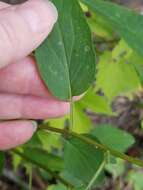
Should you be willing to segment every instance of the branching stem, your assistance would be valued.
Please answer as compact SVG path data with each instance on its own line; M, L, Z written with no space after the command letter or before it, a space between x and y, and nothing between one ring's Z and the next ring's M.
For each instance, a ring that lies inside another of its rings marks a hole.
M98 148L105 152L109 151L111 155L116 156L114 157L118 157L129 162L138 166L143 167L143 160L138 159L127 155L123 153L117 151L109 147L94 140L90 138L74 132L69 132L68 130L62 129L51 127L46 124L43 124L39 126L39 129L47 130L53 132L62 134L64 136L69 137L67 136L71 137L70 136L76 137L81 140L95 147L95 148L99 147Z

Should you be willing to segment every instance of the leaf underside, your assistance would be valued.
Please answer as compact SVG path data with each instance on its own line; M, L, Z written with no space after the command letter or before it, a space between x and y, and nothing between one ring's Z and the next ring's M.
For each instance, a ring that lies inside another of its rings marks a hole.
M62 0L58 1L56 0L51 1L54 3L58 10L59 16L58 21L55 25L54 29L50 35L40 47L36 50L35 55L38 63L38 67L41 75L48 88L53 95L63 100L69 100L72 96L76 96L81 94L88 89L95 76L95 54L92 46L91 33L89 29L88 25L84 17L84 15L77 0Z

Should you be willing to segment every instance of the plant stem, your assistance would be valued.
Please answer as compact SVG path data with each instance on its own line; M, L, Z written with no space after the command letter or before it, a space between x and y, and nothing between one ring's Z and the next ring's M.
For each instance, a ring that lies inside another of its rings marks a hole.
M56 173L51 170L47 167L45 167L41 164L36 162L37 161L32 160L24 154L18 150L17 149L13 149L15 150L12 150L12 152L20 156L24 159L34 164L39 166L41 168L45 170L50 174L56 179L57 179L66 186L69 187L74 188L74 186L67 181Z
M29 165L29 190L32 190L32 165Z
M104 168L106 163L105 158L104 158L103 162L102 162L97 171L89 183L85 190L90 190L92 187L94 183L100 174L101 172Z
M49 131L59 133L63 135L63 136L67 135L65 136L72 136L77 138L95 147L96 149L97 147L105 152L109 151L111 155L116 156L114 157L118 157L129 162L138 166L143 167L143 161L139 159L129 156L123 153L117 151L103 144L101 144L98 142L97 142L94 140L82 135L78 134L74 132L70 132L66 130L62 129L60 129L48 126L47 124L43 124L38 127L41 129L47 130Z
M71 96L70 101L70 132L72 130L73 126L73 117L74 119L73 112L73 103L74 105L73 100Z

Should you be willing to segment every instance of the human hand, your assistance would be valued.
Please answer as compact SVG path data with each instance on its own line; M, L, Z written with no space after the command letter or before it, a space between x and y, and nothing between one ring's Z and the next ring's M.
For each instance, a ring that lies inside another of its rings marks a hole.
M0 2L0 74L0 119L3 120L0 124L0 150L3 150L11 148L23 143L30 139L36 129L35 122L32 122L32 119L41 119L57 117L61 116L67 113L69 109L69 103L59 101L50 94L40 78L36 67L34 58L28 56L47 36L51 31L53 26L57 19L57 12L54 6L47 0L30 0L23 4L13 6ZM17 118L20 121L16 121Z

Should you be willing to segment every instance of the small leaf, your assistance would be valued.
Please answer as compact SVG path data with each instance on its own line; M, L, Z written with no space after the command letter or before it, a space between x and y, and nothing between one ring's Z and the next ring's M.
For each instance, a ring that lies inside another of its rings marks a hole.
M80 104L87 109L87 108L96 113L100 113L110 115L114 114L113 113L111 107L105 97L95 94L93 90L89 90L83 98L81 99Z
M91 35L89 28L81 8L77 0L62 0L58 1L56 0L51 1L55 4L58 10L59 16L58 22L56 24L53 31L50 35L41 46L37 49L35 53L38 64L38 67L41 75L51 93L57 97L63 100L69 100L73 96L79 95L86 91L90 85L93 81L95 76L95 56L94 51L92 46Z
M91 9L102 16L107 20L109 21L109 22L126 42L135 50L141 55L143 56L143 37L142 39L143 33L143 16L138 14L135 12L126 8L115 4L110 2L98 0L82 0L83 4L84 3Z
M69 142L66 142L64 155L65 167L65 171L70 175L77 180L81 181L81 185L87 185L93 177L103 161L104 157L104 153L101 150L97 149L90 145L74 137L72 137L67 141ZM96 182L98 181L99 183L99 177Z
M116 178L122 175L123 175L123 174L125 171L126 170L125 165L125 161L121 159L117 158L116 159L116 163L111 164L113 163L108 163L106 166L106 170L114 176L114 178Z
M113 126L107 124L103 124L103 125L96 126L95 129L92 130L91 134L100 140L100 142L104 144L110 148L115 149L115 150L123 152L127 150L135 141L133 137L133 136L126 132Z
M72 130L77 133L87 133L91 130L92 124L91 120L89 118L86 114L87 113L84 113L83 109L80 103L81 102L78 102L74 104L73 109L73 117L74 115L73 124L73 128Z

